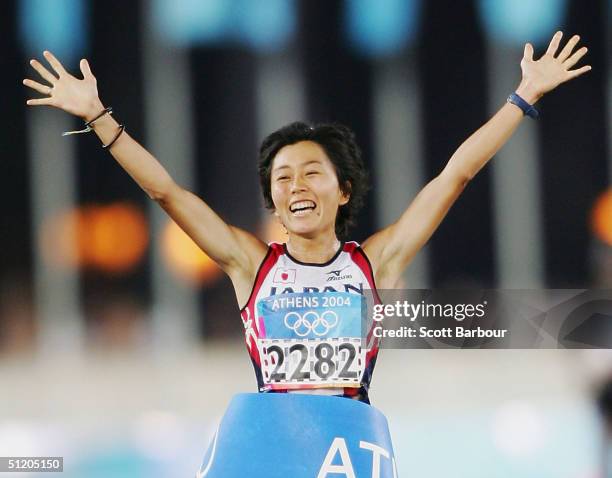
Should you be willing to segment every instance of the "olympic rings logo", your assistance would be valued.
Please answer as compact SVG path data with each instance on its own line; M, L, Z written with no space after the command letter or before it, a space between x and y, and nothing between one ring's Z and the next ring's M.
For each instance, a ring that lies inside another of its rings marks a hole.
M333 310L327 310L320 315L314 311L308 311L301 315L297 312L293 311L287 313L284 318L285 326L289 329L294 331L298 336L303 337L307 336L311 332L318 336L324 336L333 328L338 324L339 320L338 315Z

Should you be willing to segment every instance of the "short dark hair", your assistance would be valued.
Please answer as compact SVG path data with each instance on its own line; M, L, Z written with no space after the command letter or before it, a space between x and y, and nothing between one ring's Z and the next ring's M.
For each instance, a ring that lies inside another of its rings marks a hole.
M321 146L334 166L340 189L345 194L351 194L347 204L340 206L336 219L335 226L336 235L340 238L345 239L350 228L354 225L356 216L359 210L363 205L366 193L369 187L368 176L361 155L361 151L356 143L353 131L346 126L334 123L328 123L316 124L311 126L302 122L294 122L279 129L265 138L260 146L258 168L261 187L266 208L272 210L274 206L271 193L271 173L273 160L279 151L285 146L290 145L303 141L313 141Z

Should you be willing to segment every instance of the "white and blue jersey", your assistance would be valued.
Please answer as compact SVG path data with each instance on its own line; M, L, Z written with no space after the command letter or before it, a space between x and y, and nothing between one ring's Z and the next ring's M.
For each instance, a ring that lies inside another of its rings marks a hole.
M249 299L241 311L247 348L254 366L260 392L292 392L346 396L369 403L368 391L379 347L378 339L373 336L366 314L368 300L381 303L376 291L372 268L367 257L357 242L343 242L332 259L322 264L304 263L293 258L288 252L285 244L271 243L257 273Z

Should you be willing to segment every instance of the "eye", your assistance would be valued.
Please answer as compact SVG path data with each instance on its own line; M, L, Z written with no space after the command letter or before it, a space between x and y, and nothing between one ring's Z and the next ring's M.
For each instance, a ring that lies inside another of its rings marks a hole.
M308 176L319 174L319 172L317 171L310 171L305 174Z
M281 176L276 178L277 181L282 181L290 179L288 176Z

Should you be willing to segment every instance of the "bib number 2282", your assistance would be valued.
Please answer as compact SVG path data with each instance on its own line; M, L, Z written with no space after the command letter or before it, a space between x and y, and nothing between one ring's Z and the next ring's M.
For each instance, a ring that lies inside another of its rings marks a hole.
M308 383L315 385L333 385L348 386L359 383L363 368L364 357L362 351L360 338L330 338L318 340L305 340L299 341L278 339L262 341L261 348L263 361L262 370L265 382L269 384L282 384L288 386Z

